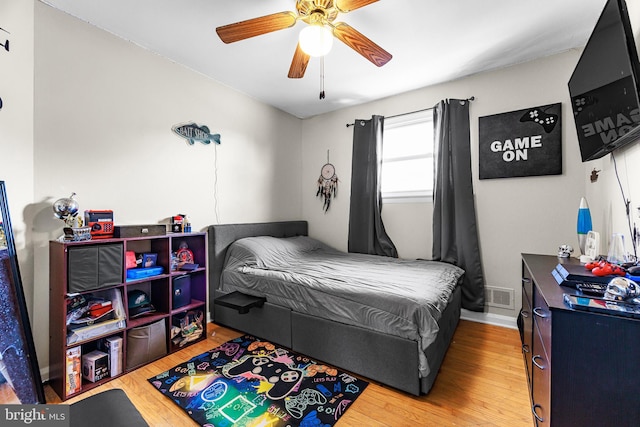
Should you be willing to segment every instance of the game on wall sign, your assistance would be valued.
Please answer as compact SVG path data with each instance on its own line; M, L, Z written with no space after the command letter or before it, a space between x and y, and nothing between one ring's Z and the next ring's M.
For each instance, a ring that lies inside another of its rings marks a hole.
M479 178L484 179L562 174L561 113L561 103L547 105L493 115L479 118Z

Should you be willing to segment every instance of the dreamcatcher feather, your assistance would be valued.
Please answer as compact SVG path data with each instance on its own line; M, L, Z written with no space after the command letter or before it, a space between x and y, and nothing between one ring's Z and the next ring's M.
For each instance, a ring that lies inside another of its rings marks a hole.
M325 212L329 209L331 202L331 198L337 196L338 179L336 175L332 178L326 181L324 178L320 177L318 181L318 191L317 189L316 197L320 196L323 200L323 208Z
M317 181L318 189L317 187L316 197L320 197L323 201L323 208L326 213L330 206L332 197L337 197L338 178L335 172L335 167L330 163L326 163L321 169L321 173Z

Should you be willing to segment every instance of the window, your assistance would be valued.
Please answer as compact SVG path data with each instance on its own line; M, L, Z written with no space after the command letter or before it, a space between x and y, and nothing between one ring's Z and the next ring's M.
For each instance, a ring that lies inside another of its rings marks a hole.
M381 190L383 199L387 202L419 202L430 201L433 193L433 179L434 171L433 158L434 136L432 111L428 110L385 119L384 127L381 179Z

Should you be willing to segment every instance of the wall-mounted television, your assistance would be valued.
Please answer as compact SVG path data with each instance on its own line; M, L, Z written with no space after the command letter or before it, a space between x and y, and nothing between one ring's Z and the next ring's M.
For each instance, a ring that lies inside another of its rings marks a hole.
M583 162L599 158L629 143L640 140L640 95L639 88L640 64L625 0L608 0L585 47L568 84L569 88L581 155Z

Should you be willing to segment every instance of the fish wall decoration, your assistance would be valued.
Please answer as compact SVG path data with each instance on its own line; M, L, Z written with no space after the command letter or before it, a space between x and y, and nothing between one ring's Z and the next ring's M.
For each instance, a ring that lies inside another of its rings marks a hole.
M191 123L179 124L172 127L173 132L179 136L187 140L190 145L192 145L197 141L207 145L213 141L217 144L221 144L220 134L211 134L209 128L206 126L200 126L192 122Z

